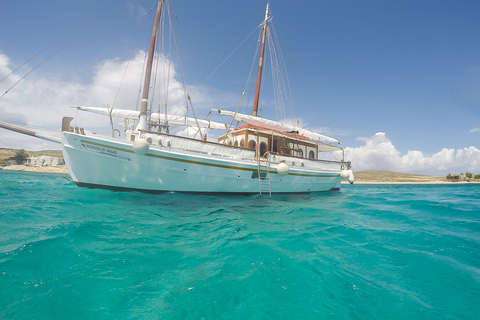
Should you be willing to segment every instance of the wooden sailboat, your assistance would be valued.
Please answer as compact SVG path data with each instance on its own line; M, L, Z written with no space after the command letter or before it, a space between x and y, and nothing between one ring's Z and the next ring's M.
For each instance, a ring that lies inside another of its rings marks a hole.
M319 160L318 153L343 150L337 140L299 127L259 117L258 112L266 38L270 19L268 4L262 27L262 41L257 75L255 99L251 116L232 111L213 109L220 114L228 116L245 125L232 129L221 123L185 117L174 117L163 114L149 112L149 91L152 72L152 64L160 19L163 13L164 1L159 0L147 60L141 106L140 111L87 107L78 107L79 110L94 112L125 119L125 139L86 133L85 129L69 126L73 118L65 117L62 123L62 150L69 174L78 186L119 190L135 190L147 192L230 193L234 194L315 192L340 189L341 178L353 182L353 174L350 168L351 164L342 160ZM199 128L220 129L225 132L215 143L202 138L196 139L171 134L166 130L158 130L168 122Z

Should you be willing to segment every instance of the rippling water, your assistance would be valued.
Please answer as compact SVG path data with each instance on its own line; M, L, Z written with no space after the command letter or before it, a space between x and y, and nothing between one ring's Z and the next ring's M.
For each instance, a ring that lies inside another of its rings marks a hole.
M78 188L65 176L0 171L0 319L345 319L477 319L480 311L480 185L348 185L340 192L299 195L251 196L207 196L172 194L153 195Z

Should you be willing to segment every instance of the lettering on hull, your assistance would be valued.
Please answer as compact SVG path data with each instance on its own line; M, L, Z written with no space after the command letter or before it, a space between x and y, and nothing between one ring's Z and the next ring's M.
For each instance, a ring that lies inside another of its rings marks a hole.
M102 154L119 158L125 159L129 161L130 161L130 158L127 158L119 156L116 150L110 148L97 145L93 145L85 142L82 142L81 145L86 149Z

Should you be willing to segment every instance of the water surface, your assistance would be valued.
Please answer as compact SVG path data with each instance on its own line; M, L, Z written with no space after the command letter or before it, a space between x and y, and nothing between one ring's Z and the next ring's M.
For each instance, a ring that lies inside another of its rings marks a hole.
M170 193L155 195L132 192L116 192L76 187L67 176L0 171L0 307L0 319L297 319L477 319L480 309L480 185L348 185L340 192L318 193L304 195L244 196L207 196Z

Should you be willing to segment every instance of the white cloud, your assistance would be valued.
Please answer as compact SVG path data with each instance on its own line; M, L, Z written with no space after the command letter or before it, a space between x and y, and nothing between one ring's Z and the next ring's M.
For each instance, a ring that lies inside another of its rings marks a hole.
M370 137L362 137L357 139L363 141L365 145L354 148L345 148L346 159L352 161L352 167L355 171L372 170L383 170L399 172L424 174L431 175L444 175L449 172L454 173L467 172L480 173L480 150L472 146L461 149L450 149L444 148L438 152L432 155L425 155L422 151L410 150L405 154L402 155L385 133L380 132Z
M478 126L477 128L473 128L468 131L471 133L480 132L480 128Z
M190 127L185 127L179 130L175 133L176 135L185 137L201 139L204 135L208 133L208 130L201 128L199 133L199 129L198 128Z
M59 130L62 116L73 116L78 125L100 132L99 128L104 126L109 133L109 122L108 118L84 112L78 114L70 106L108 106L112 107L115 102L115 108L136 109L141 95L140 88L143 83L142 78L145 54L140 51L131 59L124 61L117 59L112 59L101 62L95 69L91 83L84 84L74 81L67 81L51 77L41 77L38 70L21 81L12 90L8 89L22 77L14 73L0 83L0 92L10 91L0 99L0 121ZM177 81L178 76L174 65L165 58L160 56L158 72L169 76L168 85L169 89L168 98L169 113L184 114L187 110L182 82ZM24 148L28 150L38 150L41 145L39 139L32 143L32 138L26 138L18 134L13 135L0 128L0 141L4 145L14 148ZM0 80L10 74L12 70L8 56L0 52ZM165 95L161 88L153 92L152 110L158 110L158 106L165 106ZM158 87L165 89L166 83ZM201 91L194 87L194 91Z

